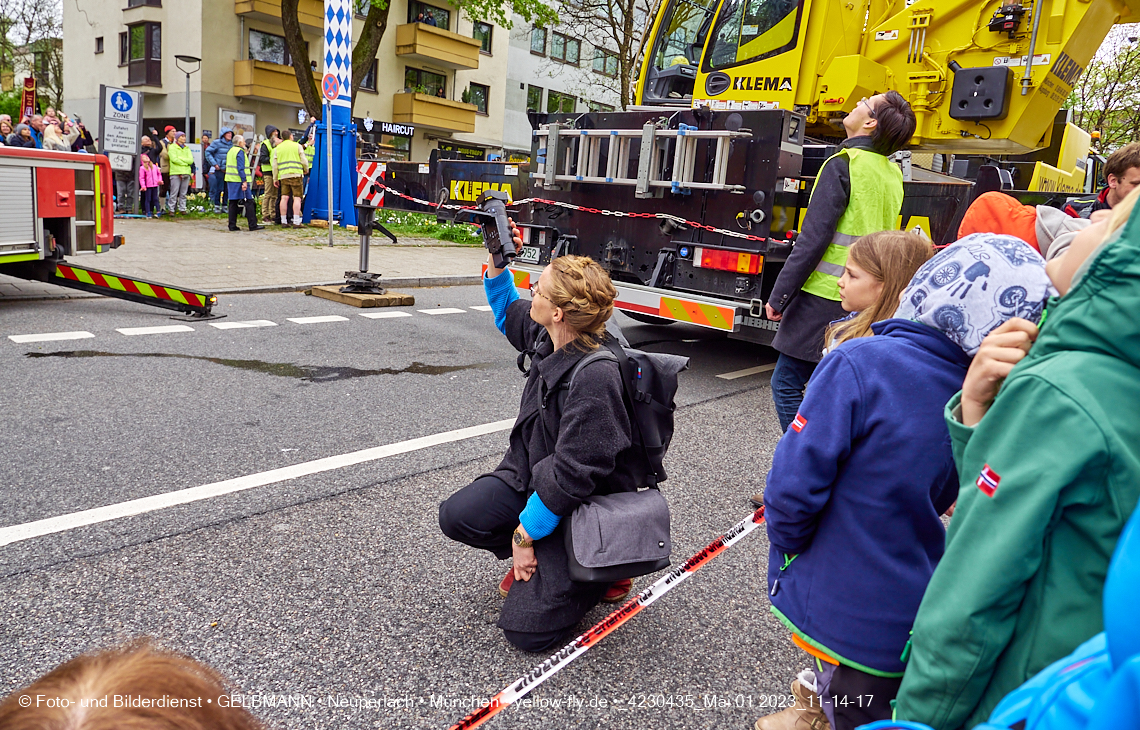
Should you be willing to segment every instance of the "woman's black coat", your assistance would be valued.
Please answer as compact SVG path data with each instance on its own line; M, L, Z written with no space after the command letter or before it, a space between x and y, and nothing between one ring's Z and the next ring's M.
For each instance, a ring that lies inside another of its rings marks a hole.
M633 453L630 422L622 398L621 376L617 363L609 360L594 361L579 372L565 397L560 420L553 414L556 389L586 352L571 343L555 353L543 327L530 319L530 301L518 300L511 304L506 313L506 336L519 352L534 351L518 417L510 435L510 449L493 474L520 492L537 491L545 507L564 518L552 534L534 543L538 570L528 582L516 581L511 588L498 625L505 630L528 632L549 631L572 626L598 602L608 587L604 584L574 582L569 579L563 532L569 528L569 515L590 495L636 490L635 467L641 456ZM557 442L544 435L542 418L546 418L550 434L557 433ZM544 409L543 395L550 394Z

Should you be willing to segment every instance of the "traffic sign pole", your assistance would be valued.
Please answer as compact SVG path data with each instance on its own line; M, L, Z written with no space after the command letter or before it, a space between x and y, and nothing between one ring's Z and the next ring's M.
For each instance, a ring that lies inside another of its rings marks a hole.
M328 222L329 247L334 247L333 237L334 215L333 211L334 201L333 183L335 179L333 171L332 112L333 107L332 102L336 100L339 95L339 84L336 77L332 74L325 74L322 80L322 91L327 103L325 107L327 160Z
M320 90L324 92L325 98L329 101L325 106L325 137L327 141L328 157L328 171L325 178L328 182L328 248L333 249L333 179L333 119L333 102L341 93L340 83L336 83L336 76L330 73L326 73L325 78L320 80Z
M333 229L334 223L333 208L334 202L333 183L335 179L333 173L333 159L334 161L332 138L332 106L331 101L326 104L326 120L327 176L328 216L328 225L329 247L333 247Z

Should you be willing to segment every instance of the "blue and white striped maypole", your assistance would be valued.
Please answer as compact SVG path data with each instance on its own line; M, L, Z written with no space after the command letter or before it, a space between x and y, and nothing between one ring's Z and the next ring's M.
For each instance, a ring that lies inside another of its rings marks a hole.
M334 75L339 85L339 95L331 102L325 101L323 121L316 127L316 147L309 191L304 203L304 219L306 223L315 218L338 222L343 226L355 225L356 171L356 130L351 121L351 39L353 14L351 0L325 0L324 37L324 75ZM333 156L332 175L329 174L329 144ZM329 211L330 187L332 194L332 209ZM331 136L326 132L331 120Z

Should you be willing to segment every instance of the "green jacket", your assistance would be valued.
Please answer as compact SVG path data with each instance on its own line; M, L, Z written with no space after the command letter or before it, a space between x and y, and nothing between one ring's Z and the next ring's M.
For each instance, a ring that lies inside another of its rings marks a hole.
M194 163L193 152L187 147L181 147L176 144L172 144L168 146L169 168L169 175L189 175L191 172L191 167Z
M1140 205L1117 236L1095 252L1067 296L1049 301L1047 318L1029 355L1012 371L986 416L973 428L966 428L956 416L960 393L947 405L947 417L960 478L960 497L948 533L946 553L934 573L915 620L910 658L897 699L895 719L924 722L940 730L971 728L986 719L1000 700L1029 678L1102 630L1102 595L1107 568L1119 534L1140 499L1140 235Z

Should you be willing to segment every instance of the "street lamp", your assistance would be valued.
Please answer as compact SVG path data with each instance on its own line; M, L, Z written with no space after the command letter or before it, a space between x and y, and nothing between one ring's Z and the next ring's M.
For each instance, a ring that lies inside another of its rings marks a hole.
M185 122L184 131L188 138L188 142L192 142L193 140L190 130L190 75L200 70L201 59L190 55L175 55L177 67L186 74L186 95ZM183 68L182 63L189 65L193 64L194 68Z

